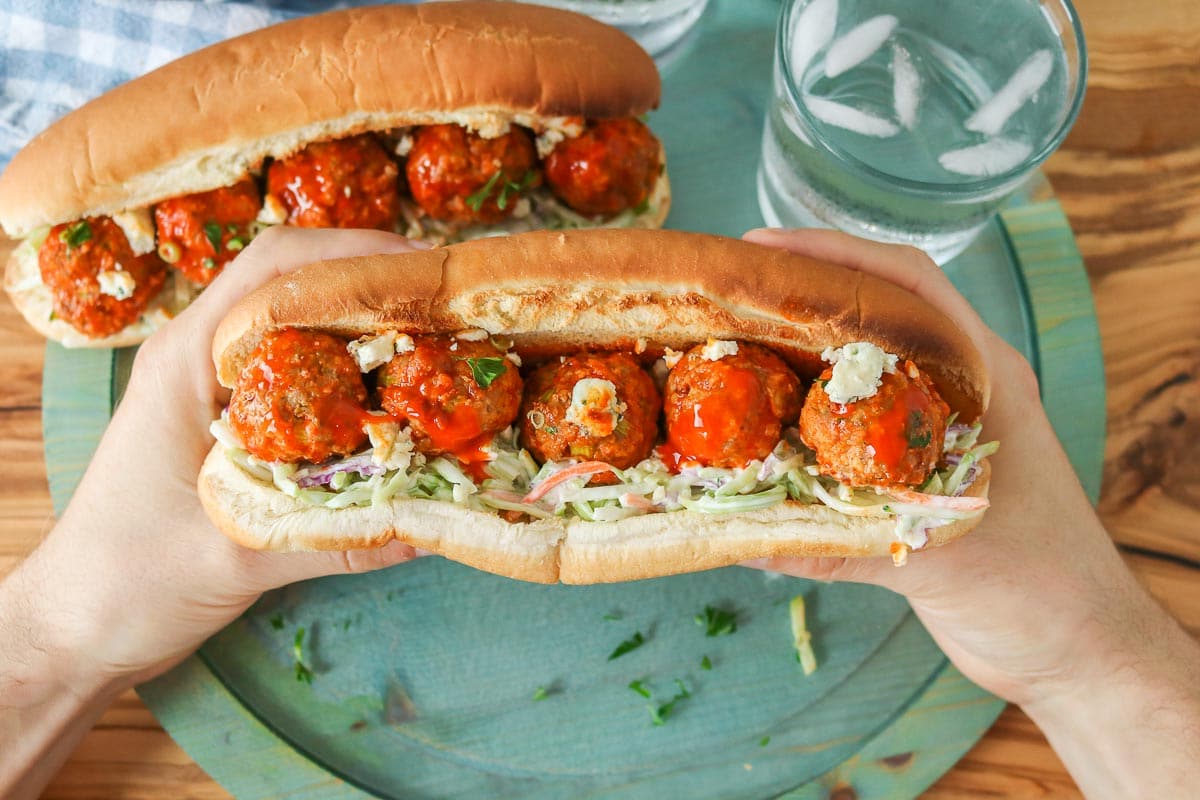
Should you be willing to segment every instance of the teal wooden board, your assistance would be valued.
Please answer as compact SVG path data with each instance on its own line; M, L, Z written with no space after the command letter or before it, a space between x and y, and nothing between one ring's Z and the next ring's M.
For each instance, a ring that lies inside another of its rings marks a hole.
M617 586L549 587L515 583L437 558L378 573L306 582L271 593L174 671L138 690L165 727L201 766L238 797L771 797L818 798L850 785L860 798L914 797L947 769L980 737L1004 706L950 668L901 598L873 587L817 584L734 568ZM1082 480L1095 498L1102 465L1104 394L1099 343L1087 280L1066 221L1044 184L1035 183L965 252L945 269L994 329L1030 358L1041 376L1044 400ZM663 105L651 120L669 152L675 203L669 225L734 235L761 224L753 183L770 72L776 4L767 0L719 0L699 27L696 41L665 71ZM47 345L43 402L47 465L56 510L65 506L128 374L133 351L78 352ZM806 595L821 668L805 679L791 655L786 601L798 591ZM660 702L671 697L678 677L693 691L663 727L652 726L646 700L626 687L641 678ZM691 618L708 603L738 610L740 630L732 636L706 638ZM311 686L293 680L291 646L297 627L303 626L316 675ZM646 634L647 645L611 663L607 654L636 630ZM539 686L551 692L542 702L531 699ZM714 668L699 668L706 654Z

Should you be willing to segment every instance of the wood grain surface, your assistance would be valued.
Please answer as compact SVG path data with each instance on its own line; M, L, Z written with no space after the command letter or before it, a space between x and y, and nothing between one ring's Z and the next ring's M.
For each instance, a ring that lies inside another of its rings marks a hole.
M1076 0L1092 57L1087 98L1075 130L1045 169L1077 235L1095 293L1108 385L1108 435L1100 512L1136 572L1193 634L1200 633L1200 437L1200 114L1200 19L1191 0L1162 0L1149 4L1110 0ZM27 327L6 298L0 301L0 430L0 485L0 575L7 574L53 524L42 453L40 406L43 341ZM46 792L48 798L222 798L229 797L176 746L131 691L110 708ZM1020 711L1011 707L972 751L928 791L928 798L993 796L1074 798L1079 792L1040 733Z

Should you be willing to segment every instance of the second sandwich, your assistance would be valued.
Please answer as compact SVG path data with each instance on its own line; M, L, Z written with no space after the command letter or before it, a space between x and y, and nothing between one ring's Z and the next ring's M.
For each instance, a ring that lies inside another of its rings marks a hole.
M23 239L7 266L4 286L33 328L69 346L122 346L139 342L188 304L265 225L386 229L437 243L543 228L659 227L671 201L661 144L639 116L658 106L660 85L654 62L625 34L582 15L514 3L456 2L349 9L279 24L200 50L107 93L60 120L26 145L0 177L0 224L9 236Z

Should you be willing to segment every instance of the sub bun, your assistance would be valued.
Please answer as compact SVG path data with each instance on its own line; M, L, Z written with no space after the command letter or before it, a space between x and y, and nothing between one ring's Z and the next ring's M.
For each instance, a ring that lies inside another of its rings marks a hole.
M670 190L661 146L639 117L659 105L660 82L653 60L627 35L580 14L517 3L447 2L354 8L288 21L207 47L116 88L59 120L28 143L0 176L0 225L8 236L24 240L7 264L4 285L18 308L41 333L69 346L108 347L138 343L180 310L264 224L384 228L436 243L532 229L605 226L660 227L670 206ZM66 252L49 265L43 246L48 234ZM156 291L146 300L137 289L152 277ZM126 237L103 230L112 217ZM586 149L589 168L575 170ZM238 208L228 194L243 189Z
M213 430L218 440L199 474L199 496L217 527L244 546L281 551L376 547L395 538L484 570L526 581L580 583L623 581L702 570L763 556L892 556L901 564L910 551L944 544L970 531L985 509L991 446L976 442L990 388L980 355L960 327L922 300L891 284L849 269L723 237L667 231L595 230L529 233L397 255L370 256L312 264L267 284L244 298L219 325L212 348L218 378L234 397ZM877 357L877 369L859 386L870 357ZM825 441L827 423L839 431Z

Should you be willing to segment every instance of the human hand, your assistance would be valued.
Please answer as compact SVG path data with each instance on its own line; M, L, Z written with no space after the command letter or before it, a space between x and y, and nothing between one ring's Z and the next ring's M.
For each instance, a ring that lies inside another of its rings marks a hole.
M897 284L924 298L956 321L980 350L991 378L992 396L980 441L999 440L1001 449L991 459L990 509L975 531L945 547L913 554L905 567L895 568L889 559L763 559L747 565L802 577L876 584L904 595L937 643L961 671L981 686L1015 703L1028 703L1082 679L1111 668L1109 652L1120 648L1146 614L1160 614L1126 569L1083 492L1041 406L1035 375L1024 358L990 330L935 264L918 250L863 241L837 232L816 230L774 231L750 231L744 238L861 270Z
M239 615L266 590L315 576L372 570L412 559L413 548L398 541L374 550L312 553L274 553L249 550L231 541L212 526L196 498L196 475L213 441L207 429L229 394L217 384L210 347L217 324L240 297L269 279L316 260L339 256L406 251L423 246L383 232L275 228L262 233L186 311L147 341L137 355L126 392L72 500L55 529L12 578L21 582L19 594L35 605L44 624L41 646L61 656L57 661L72 673L61 677L66 683L88 687L113 681L130 686L166 670Z

